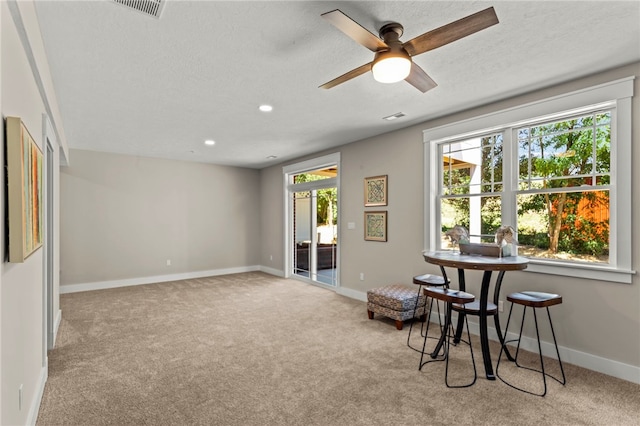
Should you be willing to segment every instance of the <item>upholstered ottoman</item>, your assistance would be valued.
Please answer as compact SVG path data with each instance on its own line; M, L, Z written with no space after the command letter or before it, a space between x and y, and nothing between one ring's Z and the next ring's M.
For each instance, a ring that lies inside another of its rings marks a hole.
M404 321L413 317L416 300L418 298L418 306L415 312L415 317L425 321L425 299L424 295L419 295L417 288L413 288L400 284L389 285L367 291L367 307L369 319L373 319L376 313L395 320L396 328L402 330Z

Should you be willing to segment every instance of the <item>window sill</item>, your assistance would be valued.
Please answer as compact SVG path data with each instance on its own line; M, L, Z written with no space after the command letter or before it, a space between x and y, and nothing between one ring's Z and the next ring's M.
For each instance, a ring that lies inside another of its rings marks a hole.
M631 284L632 278L637 272L633 270L619 269L614 267L584 264L580 264L555 261L550 261L530 258L529 267L522 272L530 272L548 274L578 278L595 280Z

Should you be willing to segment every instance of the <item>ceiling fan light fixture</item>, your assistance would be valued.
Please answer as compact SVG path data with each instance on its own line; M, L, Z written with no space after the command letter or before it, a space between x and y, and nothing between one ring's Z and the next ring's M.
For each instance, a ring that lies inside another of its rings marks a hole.
M388 51L384 52L378 52L372 66L372 72L375 80L382 83L394 83L405 79L410 74L412 63L408 55L402 54L402 52L395 52Z

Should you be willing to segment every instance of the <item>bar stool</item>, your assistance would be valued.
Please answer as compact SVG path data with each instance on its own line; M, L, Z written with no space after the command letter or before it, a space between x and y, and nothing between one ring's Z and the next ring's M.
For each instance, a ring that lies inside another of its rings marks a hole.
M511 387L526 393L538 396L545 396L547 392L547 376L564 385L566 384L566 379L560 356L553 326L549 310L549 306L557 305L562 303L562 299L561 295L539 292L526 291L509 294L506 299L511 302L511 306L505 331L505 340L502 346L496 367L496 376L503 382ZM514 341L518 342L514 361L517 367L537 372L542 374L544 387L544 391L540 394L529 391L509 383L498 374L501 360L502 354L506 349L506 344ZM536 313L536 308L544 308L546 309L553 338L558 361L562 375L562 381L552 375L545 372ZM527 307L532 307L534 317L541 369L539 370L534 368L523 366L518 363L518 356ZM506 337L514 304L523 305L523 313L519 335L517 339L506 340Z
M468 344L470 349L474 373L474 377L472 382L464 385L450 385L448 380L450 343L453 333L451 323L452 303L465 304L475 301L475 296L471 294L464 292L441 287L426 287L425 294L433 299L439 300L444 302L446 307L445 324L440 337L444 347L444 354L442 358L438 358L438 349L429 355L432 359L423 362L428 334L425 335L419 367L419 371L426 363L446 360L445 375L445 383L448 388L460 388L472 386L476 381L477 377L477 373L467 318L465 315L465 322L467 330L467 342L462 341Z
M448 287L448 282L442 276L430 274L424 274L413 277L413 283L419 285L418 293L419 295L423 287ZM411 322L408 335L407 342L408 347L418 352L422 351L418 348L411 346L410 341L413 326L413 322ZM414 308L413 317L414 319L418 307L419 297L416 301ZM427 324L425 329L428 334L429 324L429 318L427 315L426 320ZM420 329L422 338L424 337L423 330L424 322L423 320ZM429 313L431 312L433 301L432 297L429 309ZM438 309L438 318L440 321L440 314L439 305L437 305ZM426 312L426 299L425 301L425 314ZM439 327L442 327L441 322Z

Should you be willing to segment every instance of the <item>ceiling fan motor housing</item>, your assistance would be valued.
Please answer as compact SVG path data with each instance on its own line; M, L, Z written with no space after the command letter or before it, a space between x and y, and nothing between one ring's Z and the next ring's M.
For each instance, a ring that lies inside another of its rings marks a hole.
M396 33L395 39L398 40L402 36L404 31L403 27L400 23L394 22L390 22L380 27L379 34L380 38L387 42L387 34L390 38L394 36L390 33Z
M376 51L374 59L372 63L372 71L376 80L385 83L393 83L404 79L409 75L411 67L411 61L410 56L404 48L402 42L398 39L403 33L403 28L401 24L393 22L387 24L380 28L379 34L384 41L387 47Z
M380 36L388 47L381 49L376 52L373 64L374 64L386 58L393 57L398 57L408 59L410 60L410 56L407 51L403 48L403 44L399 39L402 35L404 30L402 25L396 22L392 22L386 24L380 28L379 33Z

